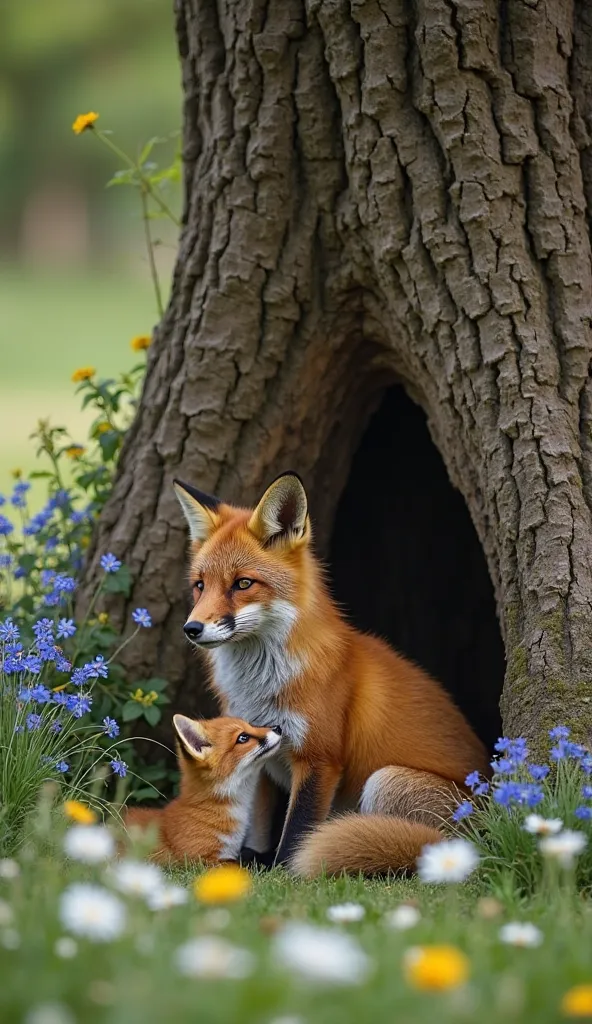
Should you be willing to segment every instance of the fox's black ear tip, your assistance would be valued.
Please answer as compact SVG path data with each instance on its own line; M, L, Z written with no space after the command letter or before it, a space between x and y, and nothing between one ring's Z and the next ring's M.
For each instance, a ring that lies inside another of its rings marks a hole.
M295 471L290 469L285 471L281 473L274 479L273 483L276 483L280 480L288 477L293 478L304 488L304 482L300 474Z
M173 488L180 489L199 503L212 511L216 511L221 503L217 497L206 493L183 481L178 478L173 478Z

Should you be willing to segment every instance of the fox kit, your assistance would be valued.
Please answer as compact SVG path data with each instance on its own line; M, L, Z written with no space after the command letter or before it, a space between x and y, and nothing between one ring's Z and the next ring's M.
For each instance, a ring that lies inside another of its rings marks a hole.
M289 794L288 809L275 862L290 863L297 847L313 828L323 822L332 808L345 809L360 805L361 811L415 819L414 828L404 821L405 840L386 851L380 847L383 864L371 857L374 837L361 838L355 829L369 823L357 816L333 821L329 846L320 832L318 847L305 846L309 859L295 862L299 872L312 874L331 859L333 869L376 870L410 866L424 843L442 837L433 827L446 815L468 772L488 769L485 750L458 709L438 683L380 639L359 632L345 621L327 592L319 564L311 550L311 531L305 490L298 476L288 472L271 484L254 510L232 507L177 480L174 487L188 524L191 538L189 570L194 606L184 627L187 638L207 655L211 684L225 713L240 715L263 726L277 721L282 729L282 748L267 763L260 784L257 821L249 833L248 846L263 853L268 848L271 807L263 784L266 773Z
M131 809L125 816L125 825L142 828L157 827L159 846L154 855L157 860L199 859L206 863L238 859L251 815L257 780L265 759L275 753L280 743L280 731L267 728L257 728L238 718L218 718L206 721L195 721L177 713L173 718L181 777L180 795L162 809Z

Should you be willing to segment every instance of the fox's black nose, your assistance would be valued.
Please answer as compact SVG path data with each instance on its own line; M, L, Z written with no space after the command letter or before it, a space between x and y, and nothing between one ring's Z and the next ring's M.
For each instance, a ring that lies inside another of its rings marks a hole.
M183 629L186 635L189 639L194 641L198 639L204 630L204 623L196 621L189 621L184 625Z

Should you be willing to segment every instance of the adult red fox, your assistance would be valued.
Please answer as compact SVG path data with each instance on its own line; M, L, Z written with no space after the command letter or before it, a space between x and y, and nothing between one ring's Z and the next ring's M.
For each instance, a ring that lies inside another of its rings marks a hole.
M152 857L157 860L171 860L198 859L209 865L224 860L238 860L252 812L257 780L265 759L275 753L280 743L281 731L255 727L240 719L222 717L205 721L196 721L177 714L173 719L177 740L177 750L181 778L180 795L162 809L131 808L124 817L125 824L143 829L156 826L159 844Z
M486 751L446 692L421 669L375 637L361 633L346 622L329 595L320 566L311 549L311 532L305 488L296 473L285 473L271 484L254 510L232 507L177 480L174 486L190 529L189 578L195 604L183 629L188 639L207 655L211 684L225 714L238 715L259 724L280 723L283 745L261 775L257 815L246 843L260 853L269 848L270 787L261 785L266 773L289 794L288 808L275 863L288 863L305 836L334 809L360 806L362 812L414 818L414 824L388 822L390 845L376 856L374 833L363 833L364 818L347 819L330 823L338 843L334 851L322 846L321 858L335 870L379 870L411 866L424 843L442 838L434 827L448 812L469 771L487 769ZM306 847L311 863L295 862L304 874L321 868L313 835ZM343 847L338 828L349 830ZM377 585L394 585L388 578Z

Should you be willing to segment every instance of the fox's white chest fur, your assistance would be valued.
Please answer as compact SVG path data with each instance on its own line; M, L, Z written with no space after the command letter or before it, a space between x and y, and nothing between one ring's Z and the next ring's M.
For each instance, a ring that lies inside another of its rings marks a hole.
M261 615L261 624L256 633L247 634L240 640L227 642L210 652L216 688L226 697L228 713L259 726L280 726L283 734L282 747L284 753L288 745L297 750L301 748L305 739L308 725L304 716L285 707L282 697L290 683L302 672L304 665L287 650L287 640L297 618L297 609L289 602L277 599L264 613L260 606L249 605L242 614L251 618ZM274 777L277 758L273 758L266 767ZM240 631L240 612L237 618L237 632Z

